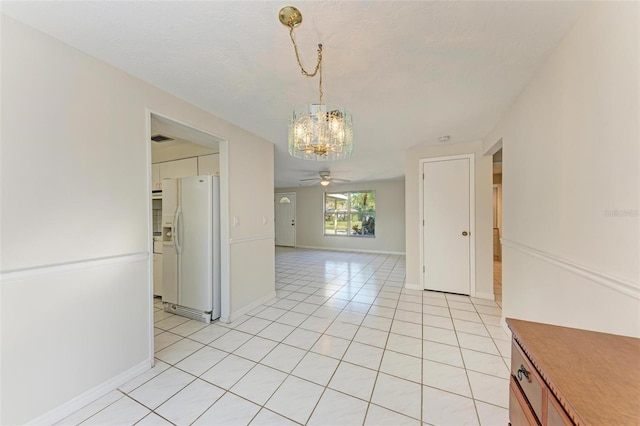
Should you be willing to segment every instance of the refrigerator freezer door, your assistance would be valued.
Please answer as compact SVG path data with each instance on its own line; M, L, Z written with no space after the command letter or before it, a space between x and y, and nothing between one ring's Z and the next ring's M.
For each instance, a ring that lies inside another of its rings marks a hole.
M177 304L178 302L178 285L179 273L178 269L179 261L178 256L174 242L175 237L174 220L178 210L179 180L175 179L163 179L163 186L167 189L162 192L162 228L163 260L162 264L163 276L162 284L163 288L162 295L163 302Z
M162 282L162 302L177 304L178 302L178 257L174 244L166 241L163 243L162 266L162 273L163 277Z
M178 289L178 304L185 307L201 311L208 312L212 310L213 295L212 240L212 176L195 176L181 179L180 198L179 240L181 249L180 282Z
M174 215L178 206L179 186L179 179L163 179L162 206L162 227L172 227Z

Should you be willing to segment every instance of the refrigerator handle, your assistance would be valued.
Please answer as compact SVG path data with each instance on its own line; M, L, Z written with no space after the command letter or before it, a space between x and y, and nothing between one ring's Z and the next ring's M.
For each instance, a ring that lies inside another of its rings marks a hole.
M182 211L180 207L181 206L177 206L174 218L174 246L175 244L177 254L181 256L183 247L182 244L183 243L182 236L182 227L183 229L182 220L183 220L182 215Z

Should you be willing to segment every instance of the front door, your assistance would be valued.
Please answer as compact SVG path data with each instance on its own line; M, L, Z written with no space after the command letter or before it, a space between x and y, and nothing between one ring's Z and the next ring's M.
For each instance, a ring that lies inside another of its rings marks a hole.
M284 246L295 247L295 193L280 193L275 195L275 245Z
M473 156L467 155L423 160L423 203L422 207L423 229L423 289L471 295L472 291L472 227L471 202L473 191Z

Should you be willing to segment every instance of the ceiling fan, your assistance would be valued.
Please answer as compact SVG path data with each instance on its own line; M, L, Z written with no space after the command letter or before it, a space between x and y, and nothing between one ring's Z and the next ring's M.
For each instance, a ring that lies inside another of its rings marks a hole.
M330 175L330 171L319 171L319 177L313 178L301 179L300 182L311 181L316 181L311 183L319 182L323 186L327 186L331 183L346 183L351 181L346 179L332 178Z

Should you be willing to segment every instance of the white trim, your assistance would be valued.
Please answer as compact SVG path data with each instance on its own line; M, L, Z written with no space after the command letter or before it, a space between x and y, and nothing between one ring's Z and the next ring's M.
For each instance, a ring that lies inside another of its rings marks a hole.
M151 297L146 299L150 300L148 308L148 323L147 325L149 338L148 351L148 355L151 360L151 366L155 366L154 349L154 303L153 299L154 293L154 268L153 255L150 255L150 261L148 264L148 292ZM147 194L153 194L153 169L151 135L151 112L149 108L145 108L145 135L147 178ZM153 195L147 201L147 231L148 235L147 240L149 253L154 253L153 222Z
M503 138L501 137L496 141L487 149L483 152L484 157L485 156L491 156L498 152L503 146Z
M239 244L249 242L265 240L270 239L274 239L274 234L265 234L263 235L259 235L246 237L234 238L230 238L229 240L229 244Z
M296 248L302 249L321 250L327 251L350 252L355 252L377 254L400 255L405 255L405 252L386 251L378 250L370 250L354 249L338 248L328 247L306 246L297 246Z
M40 265L27 268L23 268L5 271L0 272L0 278L4 284L8 281L18 280L52 273L56 273L107 266L108 265L127 263L133 263L145 261L150 259L149 253L145 252L138 252L98 258L81 260L48 265Z
M495 296L493 293L481 292L476 292L474 297L477 298L491 300L495 300Z
M540 250L503 238L501 241L503 247L508 247L535 258L540 259L597 283L631 297L636 299L640 299L640 284L632 281L616 277L610 275L590 268L560 257L548 252Z
M419 241L420 269L419 274L423 289L427 289L424 287L425 279L424 248L424 228L422 224L424 220L424 181L423 177L425 163L463 159L469 159L469 221L470 243L469 247L470 289L470 295L476 294L476 238L475 223L476 217L475 194L475 153L464 154L438 157L433 157L420 159L418 172L419 180L419 213L418 217Z
M507 335L507 336L511 337L512 336L512 332L509 328L506 322L506 318L503 314L502 318L501 316L500 325L503 329Z
M419 290L424 291L424 287L419 284L415 284L405 283L404 287L409 290Z
M29 425L33 425L54 424L92 402L98 399L121 386L151 368L153 358L150 358L118 375L87 391L65 403L34 419L25 424Z
M229 241L230 229L230 203L229 156L229 142L226 140L219 142L220 188L220 234L221 242L220 247L221 288L220 292L221 306L221 315L228 315L231 309L231 270L231 263L230 244L224 244Z
M228 316L221 316L219 321L223 323L230 323L234 321L263 304L276 298L276 293L275 291L263 297L240 309Z

